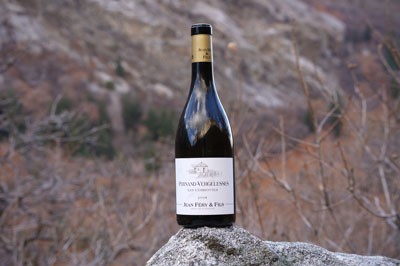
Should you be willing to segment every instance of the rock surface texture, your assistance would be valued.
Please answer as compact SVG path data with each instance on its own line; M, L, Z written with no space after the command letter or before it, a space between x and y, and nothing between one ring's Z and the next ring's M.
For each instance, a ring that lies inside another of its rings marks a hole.
M375 265L396 266L400 265L400 261L398 260L377 256L361 256L357 255L331 252L315 245L304 243L277 242L263 241L241 228L236 227L224 228L210 228L205 227L197 229L182 229L175 235L147 262L147 266L161 265L165 266L172 265L268 265L311 265L364 266Z

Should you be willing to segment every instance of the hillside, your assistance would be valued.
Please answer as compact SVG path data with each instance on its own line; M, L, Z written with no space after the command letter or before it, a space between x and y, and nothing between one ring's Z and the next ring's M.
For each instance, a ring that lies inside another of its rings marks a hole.
M198 22L210 22L214 28L215 77L219 94L233 125L236 147L238 224L267 240L312 242L334 251L398 257L400 238L400 162L397 154L400 146L399 105L399 31L386 25L398 25L399 3L388 0L385 7L372 1L315 1L311 0L235 1L186 1L172 0L149 1L61 0L55 1L5 0L0 3L0 249L1 265L20 264L56 265L141 265L179 229L175 222L174 160L173 143L176 121L186 99L190 78L190 24ZM382 23L384 16L389 24Z
M60 1L43 4L27 1L4 4L4 16L7 22L4 26L4 43L16 41L19 64L3 78L5 86L15 88L24 87L50 87L42 95L65 95L75 101L84 93L109 95L110 107L114 130L123 130L120 117L120 98L125 95L141 99L145 105L174 106L175 111L179 111L186 97L190 75L189 59L190 39L187 28L195 21L209 21L215 28L214 40L216 76L226 106L234 105L240 97L256 116L275 107L285 108L289 105L301 110L305 101L299 101L302 91L297 80L296 68L292 51L292 35L299 35L300 65L311 88L318 94L320 89L319 81L323 80L329 87L337 88L337 78L328 70L337 59L332 55L332 48L344 38L344 24L333 17L312 10L300 2L284 1L273 1L267 4L257 0L243 6L234 2L227 4L216 4L179 1L174 2L166 1L155 4L151 2L135 3L128 1L111 2L107 1ZM295 17L297 21L294 34L290 22ZM122 67L123 74L116 72L117 65ZM228 49L228 43L234 44L235 49ZM302 16L306 11L308 16ZM23 84L13 84L18 81Z

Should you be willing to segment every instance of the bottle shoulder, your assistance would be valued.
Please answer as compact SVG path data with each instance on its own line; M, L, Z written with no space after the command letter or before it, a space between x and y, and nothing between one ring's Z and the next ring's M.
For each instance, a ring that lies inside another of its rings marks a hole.
M201 158L207 155L216 156L232 156L233 152L233 137L228 118L215 90L211 90L207 91L203 90L200 91L192 90L189 96L185 107L182 113L179 121L176 139L176 148L177 156L183 156L186 154L194 155L199 154Z
M217 125L220 128L230 132L230 126L229 121L223 106L219 99L218 95L215 90L210 90L206 92L199 90L194 92L189 96L181 117L182 121L186 126L186 128L202 128L205 126Z

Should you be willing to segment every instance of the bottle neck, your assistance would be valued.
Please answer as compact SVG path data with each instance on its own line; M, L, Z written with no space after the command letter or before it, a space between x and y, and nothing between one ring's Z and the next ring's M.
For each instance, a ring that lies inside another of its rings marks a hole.
M213 67L211 62L194 62L196 63L192 63L192 83L200 82L204 84L207 88L213 85L214 81L213 72Z
M208 88L212 86L213 88L213 57L212 40L212 36L208 34L199 34L195 35L192 35L192 83L196 83L196 81L200 81L202 83Z

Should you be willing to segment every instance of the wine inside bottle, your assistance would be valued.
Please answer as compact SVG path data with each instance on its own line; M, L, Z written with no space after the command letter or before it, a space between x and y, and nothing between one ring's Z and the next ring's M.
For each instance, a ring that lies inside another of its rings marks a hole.
M179 120L175 144L176 186L176 197L177 223L185 227L199 227L203 226L216 227L230 226L234 223L236 210L235 201L234 154L232 133L229 122L218 96L214 82L213 72L212 27L208 24L195 24L191 26L192 44L192 76L190 89L186 104Z

